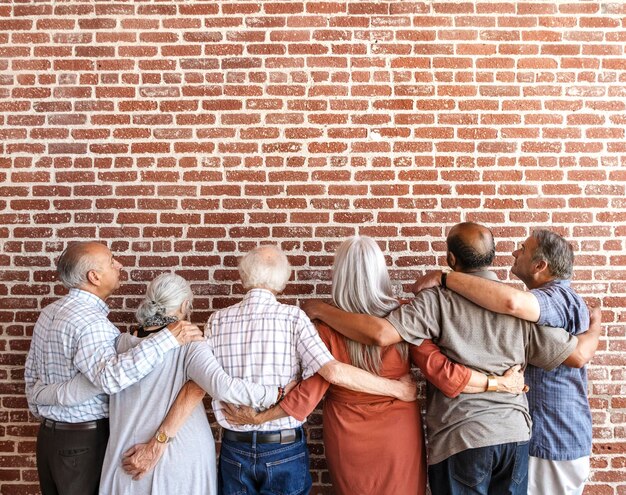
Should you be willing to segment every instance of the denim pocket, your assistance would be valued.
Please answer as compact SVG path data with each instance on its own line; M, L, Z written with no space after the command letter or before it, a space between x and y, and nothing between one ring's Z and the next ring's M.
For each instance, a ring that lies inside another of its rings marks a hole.
M308 492L311 484L306 482L309 477L307 457L306 452L301 452L293 456L266 463L269 481L272 492L278 495L298 495Z
M232 460L225 456L226 449L222 448L220 459L220 493L224 495L244 495L248 492L241 480L242 463Z
M492 467L492 451L490 447L482 447L484 448L471 449L460 452L454 455L450 460L451 473L455 480L469 487L475 487L480 484L491 471Z
M518 442L517 445L515 455L515 461L512 475L512 479L515 483L519 485L525 481L528 475L529 451L529 442L527 441L525 442Z

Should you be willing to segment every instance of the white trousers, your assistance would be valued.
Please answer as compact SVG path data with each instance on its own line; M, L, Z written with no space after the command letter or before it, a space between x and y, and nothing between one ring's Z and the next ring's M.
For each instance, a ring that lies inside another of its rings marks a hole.
M554 461L530 456L529 460L528 483L528 495L582 495L585 483L588 478L590 473L589 456L582 457L574 460L564 461Z

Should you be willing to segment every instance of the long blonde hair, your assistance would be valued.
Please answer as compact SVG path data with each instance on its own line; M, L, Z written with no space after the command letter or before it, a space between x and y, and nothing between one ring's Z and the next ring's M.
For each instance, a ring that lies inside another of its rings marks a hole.
M332 291L333 302L336 306L348 312L366 314L383 317L399 306L399 302L394 298L391 282L383 254L376 242L372 238L365 236L354 236L343 242L336 251L333 268ZM352 365L378 375L382 364L381 347L373 345L365 345L346 338L347 349ZM408 359L408 346L405 342L397 344L397 348L403 359Z

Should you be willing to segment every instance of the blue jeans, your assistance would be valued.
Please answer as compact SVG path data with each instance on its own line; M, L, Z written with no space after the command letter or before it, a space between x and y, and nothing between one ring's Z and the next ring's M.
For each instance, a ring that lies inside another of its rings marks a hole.
M312 485L312 481L309 470L309 455L304 433L302 433L301 440L288 444L274 443L270 444L239 442L223 439L220 453L219 468L219 494L224 495L242 495L246 494L273 495L293 495L308 494Z
M431 489L433 495L527 495L529 447L528 442L519 442L496 445L462 451L437 464L429 466L429 481Z

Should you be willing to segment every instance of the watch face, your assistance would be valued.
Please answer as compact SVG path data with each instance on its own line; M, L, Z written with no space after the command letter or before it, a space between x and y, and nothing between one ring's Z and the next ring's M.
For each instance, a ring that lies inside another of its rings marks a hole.
M168 438L166 434L162 432L159 432L156 437L156 440L161 443L166 443L168 439Z

